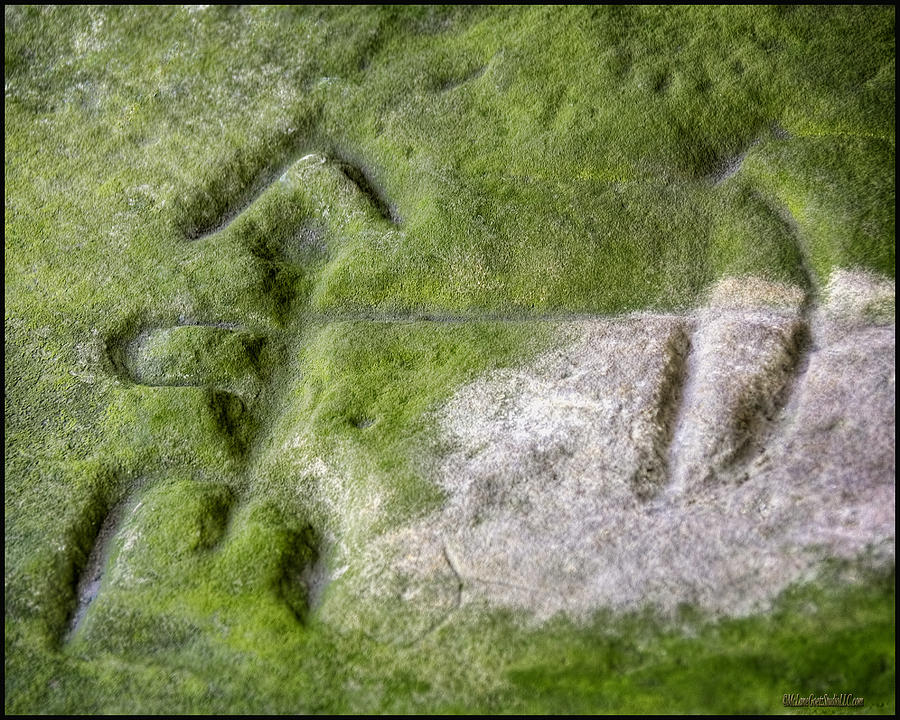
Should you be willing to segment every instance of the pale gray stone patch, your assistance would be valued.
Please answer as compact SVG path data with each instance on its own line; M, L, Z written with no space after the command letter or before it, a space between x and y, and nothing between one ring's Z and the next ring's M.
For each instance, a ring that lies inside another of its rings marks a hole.
M892 279L859 270L836 270L831 276L824 292L826 300L821 309L822 314L827 322L822 327L823 331L835 331L839 333L852 328L893 324L895 313L895 284Z
M814 579L826 558L858 558L865 552L874 563L894 561L894 324L875 321L869 308L892 296L893 286L874 276L851 273L836 276L825 291L823 306L808 310L800 291L750 278L744 298L734 278L713 289L707 307L686 315L641 315L560 323L556 348L526 366L494 371L461 388L433 417L449 449L437 461L436 480L448 495L443 507L429 516L380 536L353 560L358 597L393 618L391 627L369 629L387 642L395 631L405 645L450 621L457 607L505 607L539 622L560 612L579 620L601 607L626 610L652 606L666 614L685 602L715 614L741 615L764 610L790 584Z

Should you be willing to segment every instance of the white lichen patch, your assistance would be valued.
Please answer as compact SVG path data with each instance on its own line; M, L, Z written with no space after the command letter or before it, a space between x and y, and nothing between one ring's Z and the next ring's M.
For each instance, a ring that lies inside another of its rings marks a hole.
M893 279L860 270L838 270L833 273L825 290L826 302L822 310L830 321L857 326L876 324L893 323L895 310L895 284Z
M867 551L878 563L894 560L894 327L866 321L867 302L858 302L858 277L841 275L831 282L826 306L806 319L799 290L748 283L747 298L740 299L737 284L714 290L710 306L689 315L638 315L616 319L579 321L560 325L558 347L527 366L495 371L460 389L435 416L449 449L439 461L437 480L448 494L443 508L426 518L380 537L355 564L358 594L407 610L408 636L426 633L466 604L520 608L539 621L560 612L579 619L599 608L633 609L651 605L667 613L688 602L710 612L738 615L765 610L776 595L792 583L813 579L825 558L856 558ZM402 623L376 634L391 639Z

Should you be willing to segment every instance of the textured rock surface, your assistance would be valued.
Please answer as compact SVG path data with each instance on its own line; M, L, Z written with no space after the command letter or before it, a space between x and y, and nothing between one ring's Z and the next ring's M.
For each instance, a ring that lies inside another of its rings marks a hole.
M801 312L801 297L791 298L783 307L737 306L720 292L713 294L711 306L698 311L679 417L671 448L671 489L679 494L694 493L711 484L724 482L739 459L752 451L763 430L774 418L791 381L808 330Z
M728 280L715 289L706 307L688 316L637 315L623 318L568 323L559 327L560 345L528 367L495 372L461 389L437 415L453 449L441 461L439 479L448 496L443 508L425 520L386 535L373 545L358 577L360 591L409 608L403 639L428 631L465 603L483 603L527 610L540 619L562 611L578 618L601 606L633 608L651 604L668 611L687 601L717 613L742 614L760 609L791 582L813 577L825 557L854 557L869 549L876 561L894 558L894 339L893 286L860 273L837 273L818 310L806 311L799 291L758 282Z

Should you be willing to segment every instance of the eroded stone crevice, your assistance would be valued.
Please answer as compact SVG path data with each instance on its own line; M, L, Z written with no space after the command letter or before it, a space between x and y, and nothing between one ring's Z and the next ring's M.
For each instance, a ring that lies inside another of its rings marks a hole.
M133 494L127 493L117 501L109 504L95 500L103 506L102 518L95 527L83 566L76 568L73 597L73 607L63 637L64 642L71 640L79 630L92 604L99 595L105 572L109 561L114 539L118 534L125 515L133 504ZM89 517L84 520L89 523Z
M733 470L752 447L759 445L765 426L773 421L787 386L798 366L800 340L807 331L799 307L777 312L768 311L726 310L712 308L699 311L691 359L691 375L686 386L683 407L670 452L671 463L670 492L679 495L691 495L704 486L728 481Z

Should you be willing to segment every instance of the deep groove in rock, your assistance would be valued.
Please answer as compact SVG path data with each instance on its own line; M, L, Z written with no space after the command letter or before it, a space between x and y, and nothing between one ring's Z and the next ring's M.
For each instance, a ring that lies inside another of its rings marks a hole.
M318 603L327 580L327 568L318 537L311 527L306 527L302 531L295 533L282 561L281 575L278 581L278 594L300 625L305 625Z
M791 236L797 252L806 287L806 296L802 308L803 318L807 321L813 305L819 298L817 275L811 263L808 250L800 229L794 216L786 206L760 192L755 192L756 196L769 211L776 217L780 219Z
M213 390L210 396L210 409L218 424L223 436L229 440L231 450L235 456L242 457L246 454L249 448L254 429L246 405L240 397L227 391Z
M247 210L302 155L306 149L314 144L314 120L308 119L298 121L302 128L293 133L276 138L273 143L274 149L268 162L256 161L236 152L230 161L218 170L222 176L244 175L250 178L243 188L218 207L214 219L190 219L202 213L201 208L210 201L210 196L223 191L223 188L209 187L194 191L194 196L187 199L180 209L183 217L179 223L179 229L186 240L193 242L212 236L224 230Z
M234 207L224 212L215 223L185 233L186 241L195 242L213 236L225 230L253 204L281 175L290 165L292 161L287 161L282 165L270 170L262 176L251 186L251 190L245 194L244 198L238 201Z
M76 575L75 586L75 605L68 621L64 640L68 642L75 635L82 623L90 606L98 595L113 539L118 532L129 498L127 496L110 507L99 526L91 544L91 548L84 566Z
M672 482L679 459L677 443L679 435L679 431L685 422L685 414L687 410L687 399L693 386L697 382L696 373L692 373L692 368L695 351L692 338L695 327L693 324L684 329L684 351L682 355L677 380L675 375L670 376L673 380L670 393L671 403L665 449L665 460L666 480L669 491L679 492L681 490L672 486Z
M799 325L791 339L793 345L789 350L793 360L786 372L785 381L775 397L773 413L758 431L756 449L750 443L732 458L732 466L744 469L763 454L774 435L786 420L785 416L792 401L802 384L809 367L814 346L812 332L812 318L817 303L821 298L816 273L810 261L807 247L795 218L788 208L758 192L758 196L765 206L785 224L795 245L806 285L804 298L800 310ZM787 133L776 126L773 131L777 137L786 137Z
M397 213L362 168L337 156L335 161L340 172L357 187L360 192L375 209L382 218L394 224L400 224L400 219Z
M671 458L670 450L682 404L684 387L688 379L687 358L691 350L691 341L689 328L682 325L674 328L665 348L667 355L657 398L656 411L653 421L658 431L650 455L643 460L640 471L632 476L631 484L636 496L644 501L651 500L670 479L669 465Z
M728 462L728 466L739 470L745 467L761 454L770 443L777 428L782 420L789 402L796 390L801 384L810 363L812 340L808 319L803 316L791 337L787 348L788 363L784 370L784 380L772 398L771 410L761 416L758 412L751 420L749 429L744 441L734 452Z

